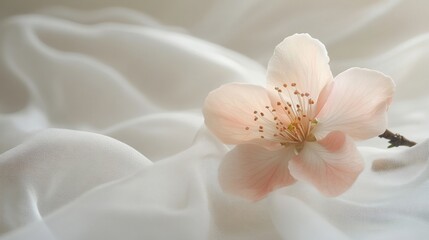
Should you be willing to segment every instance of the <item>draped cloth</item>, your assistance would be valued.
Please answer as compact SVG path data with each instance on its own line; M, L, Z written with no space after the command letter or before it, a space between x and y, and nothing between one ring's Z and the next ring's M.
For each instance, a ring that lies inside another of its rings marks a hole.
M429 234L429 126L426 120L429 116L429 46L427 1L271 1L253 0L232 1L189 0L185 1L142 1L139 6L108 7L100 1L95 9L87 10L64 7L46 8L4 18L0 25L0 240L37 239L57 240L94 239L181 239L185 240L218 239L226 240L251 239L426 239ZM276 44L295 32L307 32L326 44L334 75L352 66L372 68L391 76L397 84L395 97L389 111L389 129L419 142L415 147L386 149L387 141L375 139L359 143L359 149L365 160L365 169L356 182L345 194L335 198L324 197L311 186L301 183L277 190L261 201L251 202L222 192L217 181L219 163L231 147L221 143L204 126L201 109L205 96L220 85L231 82L265 84L266 66Z

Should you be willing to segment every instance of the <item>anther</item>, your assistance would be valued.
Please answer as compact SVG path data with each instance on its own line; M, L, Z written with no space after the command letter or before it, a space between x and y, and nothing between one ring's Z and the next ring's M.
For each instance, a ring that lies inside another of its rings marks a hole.
M295 87L296 85L296 83L292 83L291 86Z
M251 128L247 127L246 126L245 130L249 130Z

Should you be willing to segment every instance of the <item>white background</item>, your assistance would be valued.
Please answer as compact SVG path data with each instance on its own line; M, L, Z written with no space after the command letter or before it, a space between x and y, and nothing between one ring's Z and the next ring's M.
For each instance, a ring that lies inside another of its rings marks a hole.
M424 1L193 1L25 1L19 0L0 3L0 189L0 239L426 239L429 235L428 146L429 64L429 5ZM337 198L325 198L310 186L299 184L277 191L256 204L222 193L217 182L217 166L228 148L219 142L204 129L201 107L207 93L224 83L241 81L264 85L266 65L277 42L297 32L307 32L326 44L334 75L352 66L373 68L391 76L397 84L395 98L389 111L389 128L419 142L415 148L385 149L387 142L377 138L360 144L367 168L350 191Z

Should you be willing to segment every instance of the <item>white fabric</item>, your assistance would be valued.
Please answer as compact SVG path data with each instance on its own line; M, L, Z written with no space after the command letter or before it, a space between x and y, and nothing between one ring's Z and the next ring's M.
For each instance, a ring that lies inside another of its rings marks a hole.
M32 13L2 19L0 30L0 239L92 239L226 239L426 239L429 234L429 128L427 121L429 114L429 49L427 1L245 1L151 1L129 2L128 8L106 8L102 1L87 1L97 11L82 11L60 8L20 11ZM387 142L378 138L364 142L359 149L365 158L366 168L349 191L337 198L325 198L311 186L300 183L278 190L262 201L254 203L223 193L217 183L217 171L220 161L229 148L213 137L205 128L200 110L206 94L224 83L237 82L264 84L266 64L276 44L294 32L306 32L326 43L334 75L352 66L373 68L391 76L397 84L397 91L389 113L389 128L419 142L414 148L385 149ZM9 3L2 6L3 11L9 7L16 10L18 4Z

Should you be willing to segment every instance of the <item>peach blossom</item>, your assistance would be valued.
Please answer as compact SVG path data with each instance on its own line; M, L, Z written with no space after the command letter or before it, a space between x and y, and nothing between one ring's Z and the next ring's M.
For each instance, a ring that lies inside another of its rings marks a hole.
M323 44L307 34L295 34L282 41L275 49L274 54L268 64L266 87L247 84L233 83L224 85L210 93L206 99L203 110L207 127L224 143L238 145L227 154L219 167L219 182L224 191L255 200L259 200L275 189L292 184L297 180L310 183L326 196L337 196L351 187L364 167L363 161L354 143L355 140L362 140L374 137L384 132L387 126L387 110L392 98L395 86L391 78L377 71L360 68L351 68L333 78L329 65L329 58Z

